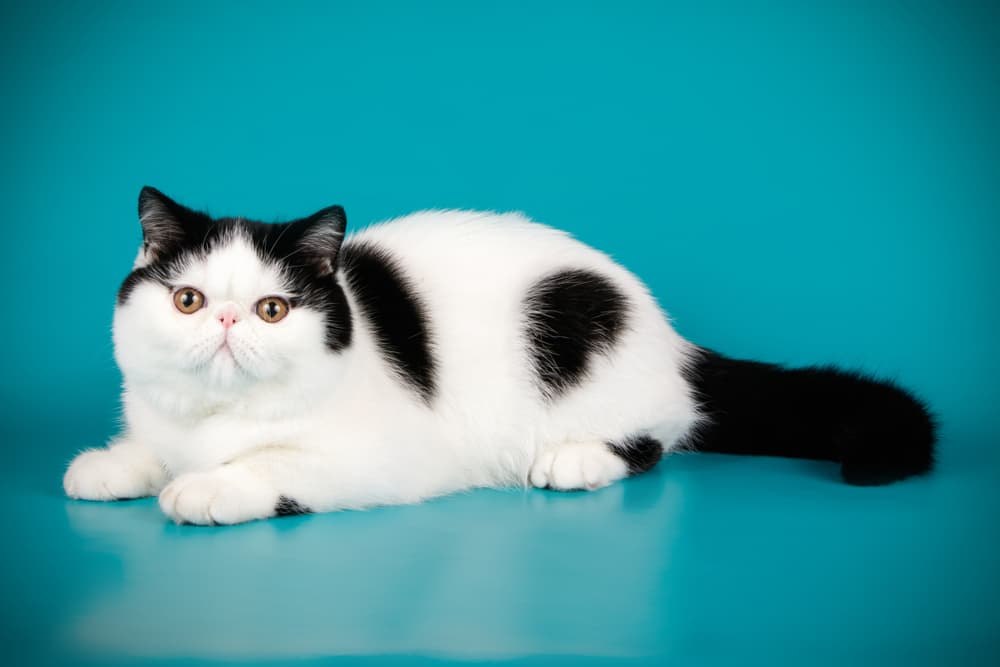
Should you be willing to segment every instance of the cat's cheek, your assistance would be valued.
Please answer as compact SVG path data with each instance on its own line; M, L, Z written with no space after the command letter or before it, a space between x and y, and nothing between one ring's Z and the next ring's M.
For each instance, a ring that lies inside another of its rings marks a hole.
M188 340L190 333L172 313L166 310L168 304L160 293L161 287L145 285L136 288L127 304L120 305L116 308L112 330L116 361L121 369L128 374L137 373L141 375L158 374L162 368L172 368L177 365L176 350Z
M188 473L180 476L168 485L159 496L159 504L162 511L175 522L202 525L221 525L234 524L274 516L279 494L260 477L236 465L226 465L209 471Z

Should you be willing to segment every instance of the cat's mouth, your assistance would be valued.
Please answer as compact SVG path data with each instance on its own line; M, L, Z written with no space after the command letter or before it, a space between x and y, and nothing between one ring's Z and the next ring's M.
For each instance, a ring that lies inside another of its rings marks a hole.
M228 340L224 340L217 350L214 356L219 359L227 363L231 363L238 368L242 368L234 353L230 345Z

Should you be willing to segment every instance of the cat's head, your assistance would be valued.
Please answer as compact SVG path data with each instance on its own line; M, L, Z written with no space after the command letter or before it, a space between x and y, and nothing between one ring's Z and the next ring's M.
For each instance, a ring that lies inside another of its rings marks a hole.
M139 196L139 215L144 239L132 270L119 289L114 328L116 358L127 381L181 383L218 392L239 391L262 381L292 381L347 345L352 334L347 300L334 275L347 221L343 209L337 205L285 224L268 224L237 218L215 219L178 204L155 189L146 186Z

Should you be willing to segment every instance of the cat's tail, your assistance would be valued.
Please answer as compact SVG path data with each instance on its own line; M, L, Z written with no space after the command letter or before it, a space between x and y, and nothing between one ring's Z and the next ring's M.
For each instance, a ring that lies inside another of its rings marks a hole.
M840 463L844 481L858 485L884 484L926 473L933 467L937 425L923 401L891 382L832 367L785 368L774 364L730 359L709 350L700 349L691 360L686 372L704 417L694 431L688 445L697 451L828 460Z

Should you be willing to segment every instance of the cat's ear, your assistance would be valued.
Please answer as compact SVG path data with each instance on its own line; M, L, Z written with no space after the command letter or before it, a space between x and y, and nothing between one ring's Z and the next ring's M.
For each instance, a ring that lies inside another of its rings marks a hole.
M177 249L191 231L193 224L206 217L177 203L156 189L146 185L140 192L138 204L139 218L143 233L143 247L140 256L147 264Z
M299 243L304 255L313 265L319 275L324 276L332 274L336 268L339 251L344 238L346 226L346 215L344 209L340 206L329 206L304 219L304 230Z

